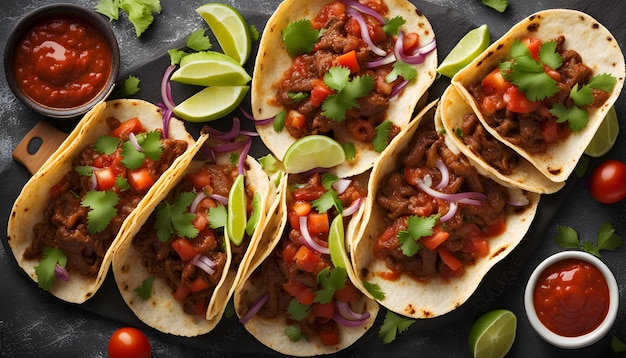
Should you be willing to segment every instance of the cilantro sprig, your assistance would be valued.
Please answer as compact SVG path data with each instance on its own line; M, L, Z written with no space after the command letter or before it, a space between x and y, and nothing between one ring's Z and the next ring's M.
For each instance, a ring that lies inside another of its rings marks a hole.
M154 283L155 276L151 276L143 280L141 284L134 289L134 291L141 299L145 301L150 299L152 295L153 285L153 281Z
M421 247L419 240L420 238L430 236L434 233L433 227L438 223L441 214L435 214L427 217L423 217L415 215L408 218L407 229L399 231L397 237L401 245L401 250L404 255L411 257L417 253Z
M324 304L332 301L335 291L342 289L344 287L347 277L347 271L345 268L337 267L331 268L327 267L318 273L317 277L318 283L320 283L323 288L315 292L314 302Z
M369 75L357 76L351 79L349 69L342 67L331 67L328 72L324 75L324 82L332 89L337 92L327 96L322 105L322 115L335 121L342 121L345 117L347 109L359 108L359 104L356 100L367 95L374 88L374 79Z
M163 153L163 149L161 145L161 132L157 131L149 131L151 132L142 133L136 136L137 142L141 148L139 151L129 140L122 143L122 163L129 169L136 169L142 166L146 158L146 157L154 161L158 161Z
M181 192L176 196L171 204L164 201L159 204L156 210L157 218L155 224L155 229L157 229L157 236L161 242L167 242L174 233L181 237L194 238L198 235L199 231L193 226L193 221L196 215L189 213L188 208L196 197L195 192Z
M61 249L48 247L43 247L43 257L38 266L35 267L35 272L37 276L38 286L44 290L48 291L52 288L55 276L55 268L57 264L62 267L65 267L67 263L67 258L65 254Z
M397 314L391 311L387 311L383 322L379 329L378 335L382 340L384 344L388 344L394 341L397 337L397 335L406 332L412 324L417 321Z
M113 191L97 191L89 191L84 197L81 202L81 206L90 208L87 218L88 225L88 229L91 234L102 232L107 227L110 222L117 214L117 210L116 206L119 202L120 198Z
M616 233L614 228L611 223L606 222L601 225L598 234L597 245L588 240L581 242L577 233L576 230L571 227L562 225L557 227L558 231L557 234L554 238L554 241L561 247L569 249L579 249L597 257L601 257L601 250L613 251L623 245L623 238Z
M288 54L293 58L301 54L306 54L312 51L320 33L319 30L314 29L311 20L302 19L289 23L281 33L281 38L286 47Z

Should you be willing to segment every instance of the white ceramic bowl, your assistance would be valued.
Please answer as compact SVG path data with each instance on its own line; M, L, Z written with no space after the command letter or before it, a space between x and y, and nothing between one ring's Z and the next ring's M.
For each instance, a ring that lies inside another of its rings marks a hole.
M605 336L611 328L616 318L619 305L619 293L616 279L608 267L598 258L590 254L580 251L563 251L549 257L539 264L532 274L527 284L525 291L524 303L527 316L531 324L537 333L546 341L553 345L561 348L572 349L580 348L591 345ZM566 259L579 259L588 262L597 268L602 274L606 280L609 291L609 307L606 316L600 325L595 329L589 333L574 337L568 337L559 335L553 332L541 323L535 309L533 297L533 293L538 280L541 274L551 265Z

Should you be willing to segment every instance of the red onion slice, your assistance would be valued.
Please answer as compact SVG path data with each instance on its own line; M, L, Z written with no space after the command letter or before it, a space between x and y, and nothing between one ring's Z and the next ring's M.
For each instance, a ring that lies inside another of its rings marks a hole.
M69 274L66 268L65 268L61 266L58 263L55 265L54 272L55 277L60 279L64 281L68 281L69 279Z
M240 131L240 121L238 117L233 117L231 129L227 132L222 132L213 128L209 126L205 126L203 129L208 133L212 139L227 141L235 139L239 135Z
M341 178L332 184L332 186L339 195L343 194L347 188L348 188L352 181L348 179L345 179Z
M238 174L241 175L245 175L245 161L249 151L250 150L252 141L250 137L249 136L239 156L237 167L238 167Z
M451 201L453 202L449 202L449 208L447 213L440 218L440 222L445 222L453 218L457 211L458 207L458 204L459 203Z
M130 132L128 137L129 141L133 146L136 150L140 152L143 151L142 147L140 146L134 133L132 132Z
M246 314L241 317L239 321L243 324L247 323L250 319L258 313L258 312L268 300L270 296L266 293L257 299L250 308Z
M368 27L366 21L358 11L351 7L346 9L346 13L351 17L355 19L359 25L362 39L363 39L373 53L380 56L386 56L388 52L376 46L373 42L369 34Z
M213 275L215 272L216 264L212 260L205 256L201 254L197 254L192 260L191 263L197 267L204 271L209 275Z
M309 234L307 225L308 221L308 217L306 216L299 217L300 229L306 245L309 249L319 252L323 254L330 254L330 251L328 247L324 247L317 243Z
M241 107L239 107L244 116L249 119L255 123L255 125L261 125L268 124L273 122L275 118L275 116L270 117L262 119L255 119L253 115Z
M365 198L361 197L353 201L350 206L344 209L341 216L345 217L350 216L357 212L361 205L364 199Z
M197 210L197 207L202 200L207 197L207 196L204 191L200 191L196 196L191 205L190 204L189 212L195 214Z
M335 305L337 309L339 314L344 318L352 321L365 319L370 317L369 312L358 313L354 312L350 307L349 303L347 302L335 301Z
M382 24L386 24L387 20L380 14L373 9L356 1L350 0L338 0L342 3L348 7L352 7L361 12L369 15L373 17Z
M435 186L435 189L442 189L446 187L448 185L449 181L449 176L450 176L448 168L442 160L438 159L435 164L438 170L440 171L442 179L441 179L440 183Z
M411 55L406 55L404 51L403 41L404 35L402 31L399 31L398 36L394 45L394 53L397 59L404 62L408 64L422 64L425 60L425 56L431 52L436 48L436 43L435 39L434 39L426 45L418 49Z
M377 60L366 62L364 65L365 68L374 68L393 63L396 61L396 56L392 53L388 54L388 55Z
M162 100L164 104L168 109L173 110L175 106L171 93L171 86L169 82L169 79L176 67L175 65L170 65L166 70L162 79L161 84L161 88L160 86Z
M399 85L394 86L390 95L390 99L395 97L404 90L404 88L408 85L409 81L407 80L403 80L403 81L398 84Z
M360 326L364 324L368 321L370 317L369 312L365 312L365 317L359 320L350 320L343 317L336 311L335 312L332 318L338 323L344 326L351 327L356 327Z
M480 205L480 201L481 201L487 198L484 194L477 192L467 192L451 194L439 192L431 188L421 179L417 179L417 186L423 191L427 194L436 198L448 201L454 201L465 204L474 205Z

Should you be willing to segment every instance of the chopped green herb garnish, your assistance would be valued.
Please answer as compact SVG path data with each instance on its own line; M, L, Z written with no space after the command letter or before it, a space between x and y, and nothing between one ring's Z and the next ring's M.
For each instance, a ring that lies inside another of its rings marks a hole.
M321 182L323 187L327 190L331 190L333 184L337 182L339 178L337 177L339 176L329 173L323 173L321 176Z
M84 176L91 176L93 173L93 167L91 166L76 166L74 169L79 175Z
M348 142L343 142L345 143L341 143L341 145L344 151L346 158L346 160L351 161L355 159L356 157L356 149L354 143Z
M122 163L129 169L136 169L142 166L146 157L154 161L158 161L162 155L163 149L161 145L161 133L158 131L151 131L146 133L142 133L136 136L137 141L141 148L141 151L136 148L130 141L127 141L122 144Z
M137 286L134 290L134 291L141 299L145 301L150 299L152 294L153 288L153 284L155 277L151 276L142 281L141 285Z
M187 37L186 42L186 46L193 50L198 51L202 51L211 50L212 46L211 42L208 36L205 35L205 29L197 29Z
M344 288L347 277L347 272L345 268L337 267L331 268L327 267L317 274L317 281L324 287L321 289L316 291L314 301L315 302L323 304L331 302L333 298L335 291Z
M115 186L118 187L120 191L126 191L131 189L130 185L128 182L127 178L126 178L122 176L117 176L115 180Z
M311 21L304 19L289 23L286 28L282 31L281 38L286 47L288 53L293 58L301 54L306 54L312 51L319 35L319 30L314 29Z
M140 88L139 89L140 80L137 76L130 75L125 79L124 79L121 86L117 87L115 91L116 96L121 97L126 97L131 96L139 92Z
M615 335L613 335L612 338L611 343L611 347L614 352L615 353L619 353L626 352L626 344L622 341Z
M348 68L338 67L332 67L324 76L324 82L331 88L338 92L327 96L322 105L322 115L336 121L342 121L345 117L347 109L358 108L359 106L356 99L366 96L374 88L374 79L368 75L359 76L355 77L350 80Z
M393 83L398 77L402 77L403 80L409 81L416 77L417 77L417 69L414 67L402 61L398 60L393 64L393 70L384 78L387 83Z
M400 16L396 16L396 17L389 19L385 25L383 25L383 31L388 35L393 36L398 35L399 31L399 29L402 25L406 23L406 20Z
M382 338L384 344L388 344L392 342L396 339L397 335L405 332L416 320L405 317L397 314L391 311L387 311L383 322L379 330L378 334L380 338Z
M251 39L252 42L257 41L260 37L259 32L257 28L254 24L251 24L249 27L249 31Z
M217 206L210 208L208 213L209 223L209 227L213 229L222 228L220 227L225 227L227 219L227 211L224 205L218 205Z
M276 132L281 132L284 128L285 121L286 117L286 112L287 111L283 110L282 111L275 115L275 117L273 121L273 127Z
M288 96L294 103L298 103L305 99L309 96L308 93L302 92L288 92Z
M385 298L385 293L383 292L378 284L372 283L367 281L363 281L362 283L365 289L377 300L384 300Z
M88 218L88 229L91 234L102 232L108 225L112 219L116 216L117 212L116 206L119 201L119 197L114 192L108 191L89 191L85 196L81 202L81 206L90 208L91 209L88 213L87 220Z
M508 0L482 0L483 4L492 8L501 13L505 11L508 6Z
M34 267L39 287L47 291L51 289L53 285L55 277L55 268L57 264L64 268L67 262L67 258L64 252L57 248L43 247L43 257L38 266Z
M300 340L305 337L302 333L299 326L300 325L294 324L290 325L285 326L284 332L287 337L288 337L290 341L295 342L299 341Z
M183 57L184 57L190 53L188 53L182 50L176 49L169 49L168 52L170 59L171 66L172 65L178 65Z
M410 257L415 255L419 250L421 246L419 240L420 238L430 236L434 233L433 228L439 221L440 216L439 214L435 214L428 217L423 217L415 215L409 217L406 230L399 231L397 236L400 243L403 254Z
M623 239L615 233L615 230L611 223L606 222L601 225L598 235L597 246L590 241L581 242L577 233L576 230L568 226L558 226L558 230L557 234L554 238L555 242L561 247L569 249L579 249L598 257L601 257L600 251L604 250L609 251L613 251L623 245Z
M115 152L118 146L121 141L120 139L112 136L105 135L99 137L94 144L93 147L98 153L103 154L109 155Z
M287 312L290 318L297 321L305 318L309 315L311 311L311 307L300 303L294 298L292 298L287 308Z
M181 237L194 238L198 235L198 231L193 225L193 221L197 215L189 213L188 209L192 202L196 198L197 194L193 192L181 192L176 196L171 204L164 201L157 206L156 213L157 216L155 224L155 228L157 231L157 236L161 242L167 242L174 233Z
M334 206L339 213L343 212L343 203L339 198L337 192L333 190L329 190L324 192L320 197L312 202L312 206L316 209L318 213L325 213Z
M392 124L389 120L385 120L379 125L375 128L376 132L376 135L372 143L375 151L380 154L387 146L389 142L389 135L391 128L391 124Z

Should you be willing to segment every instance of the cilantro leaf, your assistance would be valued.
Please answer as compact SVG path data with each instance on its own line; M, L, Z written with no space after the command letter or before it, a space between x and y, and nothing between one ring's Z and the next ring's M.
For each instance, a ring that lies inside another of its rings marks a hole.
M620 236L615 233L615 230L611 223L606 222L601 225L598 236L598 250L607 250L612 251L618 248L623 245L623 240Z
M497 11L501 13L505 11L508 6L508 0L482 0L482 3L487 6L492 8Z
M552 96L558 91L558 86L556 81L546 74L542 63L533 58L527 46L518 39L516 39L511 46L510 52L512 60L500 64L500 71L504 78L517 86L521 92L523 92L527 99L533 102ZM543 56L551 61L553 56L550 55L550 47L548 46L544 51Z
M142 166L146 156L142 151L137 150L133 144L129 141L125 141L121 146L122 152L122 158L121 162L126 168L131 169L137 169Z
M251 38L251 42L252 40L253 42L258 40L260 36L259 32L257 28L254 24L250 24L252 25L249 25L249 30Z
M404 80L409 81L417 76L417 72L416 68L402 61L398 60L393 64L393 70L384 78L387 83L393 83L398 77L402 77Z
M61 249L48 247L43 247L43 257L38 266L35 266L35 272L37 276L37 281L40 288L47 291L51 289L53 285L55 277L55 268L57 264L64 268L67 262L67 258L65 254Z
M554 41L548 41L543 43L539 49L538 54L542 64L546 65L553 69L557 69L560 68L563 62L563 57L556 51L557 47L557 43Z
M174 233L181 237L194 238L198 235L198 231L193 225L193 221L196 216L187 210L197 195L193 192L182 192L176 195L171 205L165 201L159 204L156 210L157 219L154 226L157 231L157 236L161 242L167 242Z
M93 173L93 167L91 166L76 166L74 169L79 175L84 176L91 176Z
M380 300L384 300L385 298L385 293L383 292L378 284L372 283L367 281L363 281L362 283L364 287L375 299Z
M224 205L218 205L215 207L209 208L208 219L209 217L209 227L213 229L224 227L226 225L227 217L227 211Z
M300 340L305 337L302 333L300 329L299 325L295 324L291 324L293 325L289 325L285 326L284 332L287 337L288 337L290 341L295 342L299 341Z
M167 51L170 58L170 64L173 65L178 65L183 57L184 57L189 54L188 53L182 50L176 49L171 49Z
M339 198L337 192L333 190L329 190L323 193L320 198L317 199L312 202L312 206L316 209L318 213L325 213L334 206L339 213L343 212L343 203Z
M588 112L585 110L575 106L568 108L561 104L557 103L550 109L550 113L557 117L556 123L562 123L567 121L570 128L574 132L582 130L586 126L588 122Z
M611 343L611 347L614 353L617 353L626 352L626 344L620 340L617 336L613 335L612 338Z
M130 75L122 82L122 86L116 87L115 95L119 97L126 97L131 96L139 92L140 88L139 87L140 79L135 76Z
M293 58L301 54L306 54L312 51L319 35L319 30L314 29L311 21L305 19L301 19L288 24L286 28L282 31L281 38L286 47L288 53Z
M387 311L383 322L379 329L378 336L382 339L384 344L388 344L395 340L398 334L404 333L416 320L405 317L397 314L391 311Z
M81 202L81 206L90 208L91 209L88 213L88 229L91 234L102 232L108 225L111 220L116 216L117 212L116 206L119 201L119 197L114 192L108 191L89 191L85 196Z
M288 96L290 100L291 100L295 103L298 103L302 101L308 97L309 96L307 93L303 92L288 92Z
M317 274L317 280L324 288L316 291L315 294L314 302L325 304L331 301L336 290L340 290L344 287L347 277L347 271L345 268L337 267L332 268L327 267Z
M580 244L577 232L572 228L568 226L559 226L557 229L557 234L554 238L554 241L560 246L564 248L579 248Z
M356 157L356 149L354 143L348 142L343 142L345 143L341 143L341 145L344 151L346 158L346 160L351 161L355 159Z
M608 74L601 74L595 76L585 85L583 85L579 90L578 83L574 85L574 86L570 92L570 97L574 102L578 106L583 106L591 104L594 102L593 89L601 90L607 92L611 92L617 80L612 76Z
M323 187L327 190L331 190L333 184L337 182L339 180L338 176L335 175L330 173L323 173L321 177L321 182Z
M383 25L383 30L387 35L394 36L398 34L399 33L399 29L402 25L406 23L405 19L398 15L396 17L389 19L385 25Z
M304 319L309 315L311 311L311 307L300 303L294 298L292 298L287 308L287 312L290 318L297 321Z
M387 146L389 142L388 137L389 139L389 134L391 127L391 122L388 120L384 120L380 125L376 126L375 131L376 131L376 135L372 143L375 151L381 153Z
M613 251L622 245L623 241L621 237L615 233L613 226L610 223L606 222L601 225L598 235L597 244L596 246L590 241L580 242L577 232L573 228L566 226L558 226L558 232L554 239L557 244L565 248L570 248L579 249L598 257L601 257L600 251L603 250Z
M197 29L188 36L186 40L186 45L191 49L197 51L202 51L211 50L212 46L211 42L208 36L205 35L205 29Z
M418 240L422 237L430 236L434 233L433 228L439 220L440 214L435 214L428 217L423 217L415 215L409 217L407 225L407 230L402 230L398 232L398 239L401 244L401 249L404 254L409 257L415 255L421 246Z
M338 93L327 96L325 100L322 104L322 115L336 121L340 121L344 119L348 109L360 107L356 100L357 99L365 96L374 88L374 80L370 75L356 76L344 86Z
M146 156L152 160L156 161L160 160L163 150L161 143L161 132L156 130L145 133L143 133L137 136L137 140Z
M344 89L347 85L350 79L349 77L350 73L349 69L345 67L331 67L328 71L324 76L324 81L327 86L336 91L340 91Z
M595 76L588 82L587 86L607 92L611 92L617 82L616 78L609 74L605 73L606 74L600 74Z
M105 135L99 137L94 144L93 147L98 153L103 154L109 155L115 152L121 140L118 138L111 136Z
M115 186L119 188L120 191L126 191L131 189L130 185L128 182L127 178L121 176L117 176L115 180Z
M286 117L286 112L287 111L283 110L282 111L275 115L273 122L273 127L276 132L281 132L284 128L285 121Z
M152 294L153 283L155 278L154 276L151 276L143 280L141 284L134 289L134 291L141 299L145 301L150 299Z
M593 93L593 89L587 85L583 86L579 89L578 83L576 83L570 91L569 97L572 99L577 106L583 106L591 104L594 100Z

